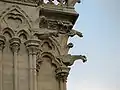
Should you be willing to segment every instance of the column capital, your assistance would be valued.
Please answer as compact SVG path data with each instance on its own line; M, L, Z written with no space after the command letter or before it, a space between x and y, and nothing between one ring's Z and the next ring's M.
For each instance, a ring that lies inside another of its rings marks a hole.
M0 50L3 50L5 43L6 40L4 36L2 35L0 35Z
M69 74L70 68L65 66L60 66L60 67L56 69L56 75L57 79L61 80L66 81Z
M13 38L9 40L10 44L10 47L13 52L18 52L20 48L20 46L21 40L17 37L13 37Z
M40 42L40 40L34 39L30 39L32 40L28 40L23 44L25 44L27 49L30 55L31 54L37 54L37 50L39 46Z

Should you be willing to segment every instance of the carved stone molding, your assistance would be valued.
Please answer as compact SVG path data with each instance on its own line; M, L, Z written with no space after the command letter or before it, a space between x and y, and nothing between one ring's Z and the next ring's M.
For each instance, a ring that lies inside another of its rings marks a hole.
M2 51L5 46L5 42L6 40L4 36L2 35L0 35L0 51L1 49Z
M38 70L37 71L38 67L39 69L37 61L39 58L38 53L39 55L39 49L40 41L38 40L30 39L32 40L27 40L25 43L26 47L28 51L29 56L35 55L36 57L35 61L36 63L36 67L35 68L37 72ZM30 68L32 68L31 65ZM32 62L31 61L31 63L32 63Z
M34 39L36 40L32 39L31 40L27 40L24 44L26 45L28 51L29 50L31 52L33 53L31 54L37 54L37 50L39 46L40 42L40 40L38 40Z
M17 90L18 88L18 52L20 49L20 44L21 42L19 38L18 37L14 37L9 40L10 44L10 47L13 53L13 73L14 77L13 86L14 90Z
M25 5L30 6L35 6L33 7L38 6L39 0L0 0L3 2L12 3Z
M74 7L76 3L80 3L82 1L80 0L47 0L49 1L45 0L2 0L0 1L11 3L23 4L24 5L33 6L44 5L42 4L47 5L59 6L63 6L62 7L64 6L69 7L71 7L69 6Z
M69 32L69 30L71 30L73 26L73 24L72 23L68 21L56 20L52 19L48 19L44 16L41 16L40 19L40 24L39 22L40 28L46 28L50 30L56 30L59 32L57 33L62 33L63 34Z
M1 33L3 34L7 32L8 34L9 32L12 37L16 35L16 36L21 37L19 36L23 35L28 39L29 34L30 36L30 28L32 28L32 22L28 15L27 16L26 12L23 11L20 7L16 5L11 5L13 6L9 7L3 11L0 15L0 23Z
M62 66L56 69L56 75L57 79L61 80L66 81L70 70L70 68L65 66Z
M17 37L13 37L13 38L9 40L10 44L10 49L11 47L12 52L16 52L17 53L18 52L20 48L20 44L21 42L19 38Z
M36 80L37 74L37 54L39 47L40 41L37 39L30 39L32 40L27 40L25 43L26 47L28 51L29 61L29 80L30 80L29 84L30 88L29 86L30 90L37 90L37 80L36 82L37 78Z

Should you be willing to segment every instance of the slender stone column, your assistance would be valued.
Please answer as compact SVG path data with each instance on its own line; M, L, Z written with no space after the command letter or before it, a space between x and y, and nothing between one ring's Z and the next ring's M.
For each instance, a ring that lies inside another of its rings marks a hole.
M33 72L33 78L34 86L34 90L37 90L37 74L36 61L37 61L36 56L37 52L37 48L34 48L33 51L33 69L34 67Z
M29 40L25 42L25 44L28 50L29 56L29 70L30 68L29 73L29 81L30 79L29 86L30 90L37 90L37 73L36 69L37 71L36 64L36 56L38 49L40 41L38 40Z
M29 60L29 90L33 90L33 73L32 75L33 72L32 67L33 69L32 64L32 48L28 47L27 46L28 54L29 58L28 56Z
M71 68L64 66L62 66L56 69L56 76L59 81L59 90L66 90L66 82L70 69Z
M3 90L3 85L2 80L3 82L2 77L3 79L3 73L2 68L3 70L2 66L3 68L3 61L2 63L3 59L3 56L2 58L3 54L3 51L6 39L5 38L3 35L0 35L0 90Z
M18 57L18 52L20 48L20 44L21 42L19 38L15 37L13 38L9 41L10 43L10 47L13 53L13 71L14 79L13 86L14 90L18 90L18 77L17 79L18 75L18 71L17 73L18 69L17 60L18 62L17 58L18 59L17 55Z

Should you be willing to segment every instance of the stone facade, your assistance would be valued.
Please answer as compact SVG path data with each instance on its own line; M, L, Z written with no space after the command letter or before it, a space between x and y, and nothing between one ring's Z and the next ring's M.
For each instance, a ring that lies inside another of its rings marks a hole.
M80 59L84 62L86 61L86 57L82 55L74 55L68 54L69 49L73 47L73 46L72 42L67 44L69 37L73 37L74 35L78 35L79 37L83 37L81 32L75 31L77 30L72 29L79 15L75 12L74 7L75 3L81 1L69 0L55 0L57 1L51 0L46 1L40 0L0 0L0 90L66 90L66 84L67 78L69 74L70 68L69 66L73 65L74 61Z

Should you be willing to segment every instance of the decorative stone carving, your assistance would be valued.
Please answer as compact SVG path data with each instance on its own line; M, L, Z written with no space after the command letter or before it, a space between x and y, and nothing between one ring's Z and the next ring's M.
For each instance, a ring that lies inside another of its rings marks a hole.
M75 12L74 7L74 5L78 2L80 2L80 0L1 0L0 3L1 14L0 15L0 34L1 32L0 39L0 57L1 61L4 57L8 56L8 58L5 58L6 59L4 67L6 68L5 70L9 70L7 65L9 64L11 68L10 77L8 78L10 82L11 87L10 90L43 90L66 90L66 84L67 78L69 74L70 69L69 66L73 65L74 61L80 59L84 62L88 61L87 60L86 56L80 55L74 55L68 54L69 49L73 47L73 43L67 43L69 38L74 36L77 35L80 37L83 37L82 33L72 29L79 15ZM6 75L3 80L7 80L8 71L2 72L2 64L0 60L0 62L0 69L2 73L0 75L1 75L0 80L0 90L3 90L2 86L6 87L8 84L4 83L2 80L2 75ZM2 12L2 8L7 8ZM11 50L12 51L8 50L9 45L11 49ZM4 49L4 45L6 45L5 51ZM6 88L3 88L6 90L10 87ZM22 81L26 81L23 84ZM4 53L3 57L2 59L2 53L3 55ZM10 56L10 61L9 59ZM27 79L25 78L28 77ZM45 79L40 79L43 78Z
M36 4L40 1L38 0L1 0L3 1L16 3L32 3Z
M67 46L69 47L67 48L72 48L73 47L73 43L69 43Z
M8 2L12 3L10 2L15 3L26 5L33 6L47 5L50 4L48 5L61 6L69 6L74 7L76 3L80 3L82 1L80 0L47 0L49 1L45 0L1 0L5 2Z
M69 31L71 32L68 33L68 36L72 37L76 35L80 37L83 37L82 33L73 29Z
M0 35L0 51L2 51L5 46L4 47L6 39L5 38L3 35Z
M81 0L65 0L67 1L67 5L73 7L74 7L76 3L81 3Z
M48 19L44 16L40 16L40 23L39 24L40 28L46 28L50 30L55 30L59 33L64 34L68 32L72 29L73 25L71 22L67 21L58 20Z
M70 70L70 68L65 66L62 66L56 69L56 77L61 80L66 81Z
M42 57L41 54L42 50L38 49L36 60L36 71L39 72L40 66L43 60L42 61Z
M58 37L58 32L51 32L47 31L43 33L35 33L36 36L37 34L38 39L42 40L47 39L48 39L48 38L53 36Z
M8 29L10 30L6 32L9 32L12 36L16 34L17 37L17 34L19 38L21 31L25 30L25 33L26 31L25 36L26 34L27 33L30 33L29 28L31 28L32 25L31 24L32 22L26 13L19 7L15 5L13 5L13 6L6 9L0 16L1 28L1 32L4 34L6 31L3 30L8 30Z
M29 59L29 70L30 68L29 73L29 77L30 83L29 81L30 90L37 90L37 83L36 79L37 75L37 54L40 41L36 39L37 40L32 39L27 41L26 40L25 44L28 51Z
M60 59L66 66L70 66L74 64L73 63L77 60L81 59L83 62L83 63L87 61L87 60L86 56L82 55L73 55L69 54L67 55L63 55L56 58Z
M10 41L10 47L12 51L13 52L17 53L18 52L20 48L20 44L21 42L19 38L17 37L12 37L14 38L10 39L9 43Z
M69 67L64 66L60 66L60 67L56 69L56 76L59 81L59 84L60 90L66 90L66 82L70 69Z
M13 85L14 90L17 90L18 88L18 77L17 79L18 75L18 67L17 63L18 59L17 61L18 57L17 59L19 48L20 50L20 44L21 42L19 38L17 37L12 37L14 38L10 39L9 43L10 41L10 47L13 53L13 71L14 75L13 73L14 77L14 87Z
M0 35L0 90L3 90L3 83L2 85L3 73L2 75L3 71L2 68L3 70L3 61L2 63L3 59L3 50L5 46L5 42L6 40L4 36L2 35Z

